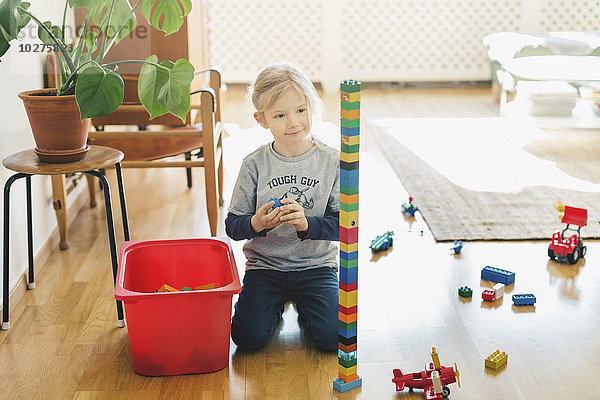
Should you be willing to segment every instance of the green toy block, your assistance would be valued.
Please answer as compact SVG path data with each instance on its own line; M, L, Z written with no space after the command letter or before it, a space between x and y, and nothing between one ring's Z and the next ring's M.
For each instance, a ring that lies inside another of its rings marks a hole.
M360 146L360 144L353 145L349 145L341 143L341 152L351 154L349 153L354 153L359 152Z
M350 102L345 101L341 101L341 109L352 111L360 109L360 101Z
M339 327L347 331L350 331L357 328L357 321L352 322L350 323L346 323L342 321L339 321L338 324Z
M472 289L467 286L463 286L458 289L458 295L465 298L472 297Z
M191 287L183 287L182 291L191 291Z
M356 80L345 80L341 82L340 87L340 91L348 93L352 93L361 91L361 82Z
M360 119L346 120L348 119L341 118L341 127L352 128L359 127L360 125Z
M346 368L350 368L357 365L357 360L356 358L352 360L344 360L340 358L338 358L338 364Z
M348 260L340 259L340 265L341 267L350 269L358 266L358 259Z
M351 195L358 194L359 192L359 187L357 186L348 187L346 186L340 185L340 193L347 195Z
M359 203L357 202L349 204L341 202L340 203L340 210L348 212L357 211L359 207Z

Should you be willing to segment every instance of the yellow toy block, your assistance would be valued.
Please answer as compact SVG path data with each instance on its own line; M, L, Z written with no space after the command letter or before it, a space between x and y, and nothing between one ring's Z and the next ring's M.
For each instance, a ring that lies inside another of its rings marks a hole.
M354 243L349 244L345 243L340 243L340 250L346 252L346 253L350 253L356 251L358 251L358 242L356 242Z
M485 366L493 369L497 369L504 364L508 362L507 361L508 356L506 352L502 352L499 350L497 350L494 352L489 356L485 359Z
M347 308L349 308L357 305L357 290L354 290L350 292L347 292L341 289L339 289L339 305L341 305Z
M359 161L359 152L349 153L342 152L341 154L340 152L340 160L344 162L348 162L349 163Z
M341 117L348 120L357 119L361 118L360 117L360 109L354 110L348 110L342 109L341 112Z
M339 225L345 228L350 229L358 226L358 211L346 212L348 211L340 211L339 214Z
M358 374L357 373L357 365L347 368L342 366L343 365L338 365L338 373L343 375L347 377Z
M342 135L341 138L341 143L347 145L351 146L360 144L360 135L352 136L348 136Z
M352 102L359 101L361 97L361 92L357 92L351 93L341 92L341 100L349 102Z

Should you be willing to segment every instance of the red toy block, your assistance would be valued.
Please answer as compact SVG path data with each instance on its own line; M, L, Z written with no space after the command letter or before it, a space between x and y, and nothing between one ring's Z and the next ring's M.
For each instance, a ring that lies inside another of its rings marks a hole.
M339 281L339 289L341 289L347 292L351 292L352 291L357 290L358 286L358 282L356 282L349 284Z
M494 290L484 290L482 294L482 299L486 301L494 301L495 299L495 294L496 294Z
M358 227L356 227L349 229L340 226L339 231L339 240L341 243L345 243L349 244L354 243L358 241Z

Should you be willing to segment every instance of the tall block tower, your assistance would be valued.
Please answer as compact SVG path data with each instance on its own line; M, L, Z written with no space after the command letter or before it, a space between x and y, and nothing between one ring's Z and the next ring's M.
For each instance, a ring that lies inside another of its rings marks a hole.
M358 228L359 188L359 156L360 134L360 105L361 83L354 80L347 80L342 82L340 86L341 100L341 141L340 164L340 202L339 225L340 257L339 280L339 314L338 337L338 378L333 381L333 388L340 392L344 392L362 385L362 380L357 373L357 308L358 286Z

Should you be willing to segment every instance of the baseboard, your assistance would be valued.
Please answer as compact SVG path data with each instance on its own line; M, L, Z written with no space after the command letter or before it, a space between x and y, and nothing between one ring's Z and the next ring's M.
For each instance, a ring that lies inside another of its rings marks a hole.
M43 269L52 252L59 251L60 238L57 225L47 240L34 258L35 274L39 274ZM67 211L67 226L70 227L73 222L84 208L89 210L89 196L87 187L83 187L86 188L75 192L76 196L68 198ZM12 310L16 304L20 301L27 290L27 277L28 271L26 269L18 280L16 285L10 292L9 297L10 299L9 304L13 305ZM0 302L0 313L4 307Z

